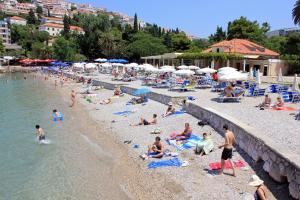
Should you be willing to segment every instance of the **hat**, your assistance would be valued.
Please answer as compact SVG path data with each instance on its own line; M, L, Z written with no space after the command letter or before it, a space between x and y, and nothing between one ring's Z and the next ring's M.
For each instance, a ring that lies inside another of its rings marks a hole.
M169 102L168 105L171 106L173 105L172 102Z
M252 186L256 187L264 183L264 181L263 181L256 175L252 175L252 176L249 182L249 185Z

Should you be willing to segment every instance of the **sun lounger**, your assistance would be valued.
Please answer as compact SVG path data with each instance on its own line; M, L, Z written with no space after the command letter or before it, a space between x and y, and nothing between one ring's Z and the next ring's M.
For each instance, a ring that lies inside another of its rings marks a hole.
M287 103L291 102L290 96L288 92L283 92L282 94L281 92L281 97L285 103Z

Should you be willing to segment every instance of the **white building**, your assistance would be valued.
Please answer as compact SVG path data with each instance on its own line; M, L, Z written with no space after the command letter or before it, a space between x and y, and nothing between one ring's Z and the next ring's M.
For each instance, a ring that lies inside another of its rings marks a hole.
M41 22L42 24L49 23L63 24L63 19L62 18L50 17L43 17L41 20Z
M285 28L277 30L267 32L266 35L267 37L280 36L286 36L291 33L300 33L300 27L295 27L293 28Z
M4 45L8 45L11 44L11 32L9 28L8 27L8 23L5 21L1 20L0 23L0 36L2 39Z
M27 25L27 21L23 18L16 16L12 16L14 17L10 17L7 19L8 23L12 25L13 24L25 26Z
M42 24L39 28L40 31L44 31L48 32L50 36L55 37L60 35L64 28L64 26L63 24L49 23L44 23L46 24ZM82 28L77 26L70 26L70 28L71 32L75 32L79 34L84 34L84 32Z

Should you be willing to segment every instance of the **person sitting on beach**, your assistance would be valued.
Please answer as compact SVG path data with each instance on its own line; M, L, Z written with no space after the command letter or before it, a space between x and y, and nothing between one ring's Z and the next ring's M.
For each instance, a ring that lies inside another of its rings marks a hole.
M151 145L148 146L148 152L147 156L153 158L162 158L164 154L164 147L160 137L156 137L155 140L155 142Z
M279 109L280 109L284 107L284 103L282 99L279 97L277 97L277 101L275 106L273 107Z
M224 90L225 96L228 97L234 97L234 92L233 94L234 88L232 84L228 85Z
M55 109L54 108L53 113L56 117L59 117L60 115L60 113Z
M203 133L203 137L202 141L198 142L196 146L195 153L201 155L199 156L208 155L213 149L214 145L212 140L207 133Z
M168 105L168 107L165 113L164 115L163 113L163 117L166 117L171 115L175 112L175 108L172 103L173 102L169 102Z
M192 129L189 123L185 123L185 128L183 132L179 134L176 134L175 139L177 141L182 141L186 140L190 138L192 134Z
M253 175L250 180L249 183L250 186L256 187L256 190L254 195L254 199L257 200L267 200L267 189L265 185L264 186L264 181L261 180L257 175Z
M99 102L99 104L104 105L111 104L112 102L111 98L109 98L105 100Z
M44 130L38 125L36 125L36 135L39 141L45 140L46 139L45 136Z
M265 96L264 101L257 107L264 108L270 108L271 104L271 100L272 101L268 94L266 95Z
M112 96L120 96L121 95L121 91L120 87L115 87L114 91L114 95Z
M134 124L129 125L131 126L135 126L146 125L144 126L149 125L153 125L157 123L157 114L153 114L153 116L151 120L147 120L142 117L139 119L141 120L140 123L134 125Z

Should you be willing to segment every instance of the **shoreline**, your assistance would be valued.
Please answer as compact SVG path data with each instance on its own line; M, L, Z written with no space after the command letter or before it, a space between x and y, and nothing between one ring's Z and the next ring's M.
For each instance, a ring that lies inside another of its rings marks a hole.
M233 193L238 192L234 195L238 195L225 198L223 199L239 199L241 195L245 195L245 193L251 193L251 189L248 188L247 190L243 189L246 186L240 187L241 181L237 180L226 177L218 178L220 177L210 177L204 172L199 171L196 166L190 166L187 172L194 175L200 179L205 179L199 182L199 180L195 180L188 184L184 183L184 179L185 179L182 175L184 169L180 169L179 176L172 180L177 183L178 187L172 188L176 191L179 190L175 188L182 186L185 190L180 190L179 194L183 194L187 193L188 196L194 200L198 193L193 193L196 191L188 191L191 190L187 187L190 187L196 190L200 193L202 197L207 199L222 198L222 194L210 195L204 193L209 193L209 189L212 188L218 190L218 183L216 186L212 186L208 187L205 182L212 184L215 181L221 181L221 183L225 184L230 187L225 190L231 191L235 187ZM84 110L85 108L89 114L89 116L93 118L97 123L107 123L105 124L111 128L109 128L112 132L123 130L118 127L115 127L115 124L109 124L111 116L103 114L102 118L99 118L99 111L95 111L95 107L84 100L80 98L80 101L76 104L82 104ZM177 176L172 172L172 168L168 169L157 170L153 171L153 173L145 168L145 164L138 158L138 154L128 146L129 147L125 147L126 151L130 151L128 153L129 159L135 161L139 169L140 169L149 175L150 174L162 173L164 179L172 174L172 176ZM272 191L269 193L273 193L278 197L269 199L288 199L287 194L283 191L287 191L281 188L281 191L273 191L276 186L276 184L271 181L260 169L260 167L258 167L252 163L250 167L252 168L264 177L268 183ZM82 84L68 83L71 84L64 88L64 90L70 90L70 87L79 90L82 88ZM125 138L119 135L121 133L117 133L114 137L119 145L125 145L121 143ZM100 93L102 93L100 98L107 98L107 95L112 92L101 90ZM185 157L189 158L189 162L194 162L192 157L193 157L189 151ZM204 190L199 192L199 187L195 186L196 182ZM123 127L125 132L123 133L127 135L126 137L131 136L126 132L127 128ZM241 175L243 176L237 179L243 178L244 180L250 178L245 176ZM141 131L145 132L145 128L140 128ZM121 119L120 123L128 120ZM150 180L157 181L154 177ZM162 106L162 104L154 102L156 104ZM204 167L204 165L200 163L200 167ZM278 196L284 196L286 197L279 198ZM190 199L188 198L180 198L183 199ZM152 140L148 141L152 143ZM249 172L245 173L249 175ZM286 194L278 194L280 193L284 193ZM213 161L218 161L217 159ZM176 171L178 169L173 169ZM191 118L196 119L190 116Z

